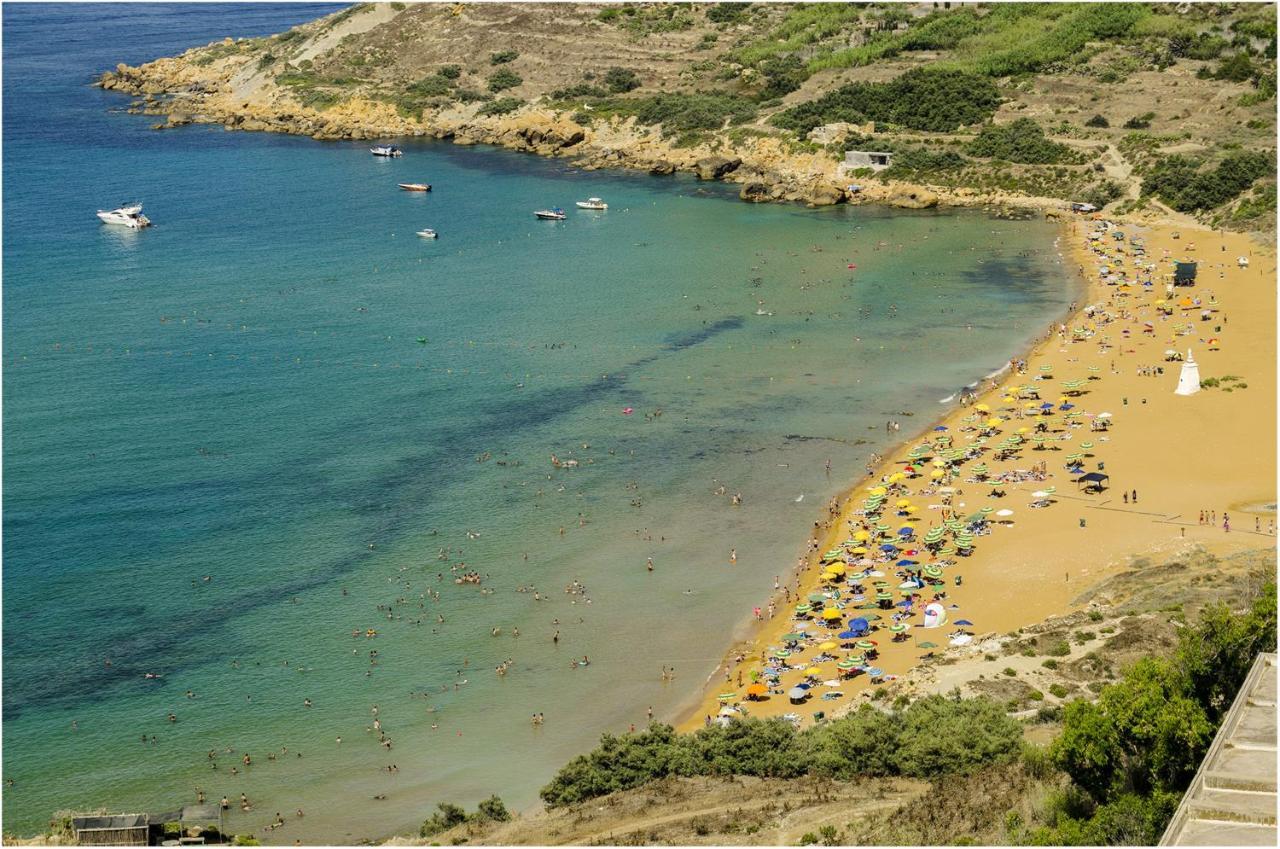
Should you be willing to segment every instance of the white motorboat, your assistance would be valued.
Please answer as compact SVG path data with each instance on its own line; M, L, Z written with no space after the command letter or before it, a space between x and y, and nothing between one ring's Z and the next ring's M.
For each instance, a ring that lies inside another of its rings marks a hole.
M423 238L430 239L435 239L439 236L435 230L428 228L416 232L417 235Z
M140 229L151 225L150 221L142 212L142 204L136 203L122 206L110 211L98 210L96 215L103 223L120 225L135 229Z
M549 210L539 210L534 212L535 218L546 220L565 220L566 214L560 207L555 207Z
M592 197L585 201L579 201L575 203L578 208L589 210L598 210L602 211L608 209L608 205L600 197Z
M397 147L393 145L377 145L370 148L371 154L375 156L390 157L398 157L402 156L402 151Z

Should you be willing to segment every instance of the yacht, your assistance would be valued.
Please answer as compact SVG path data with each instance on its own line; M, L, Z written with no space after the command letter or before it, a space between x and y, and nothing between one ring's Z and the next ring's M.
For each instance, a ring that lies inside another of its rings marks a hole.
M549 210L540 210L534 212L535 217L545 220L563 220L567 217L564 211L560 207L555 207Z
M434 239L438 238L438 234L434 229L426 228L417 232L417 235L423 238L430 239Z
M608 210L608 205L600 197L592 197L585 201L579 201L575 204L578 208L590 210Z
M132 229L138 229L150 226L151 222L142 212L142 203L128 204L109 211L97 210L97 216L103 223L123 225Z
M397 183L398 187L403 190L413 192L429 192L432 188L430 184L414 183Z
M397 147L393 145L377 145L370 148L371 154L375 156L390 157L398 157L402 156L402 151Z

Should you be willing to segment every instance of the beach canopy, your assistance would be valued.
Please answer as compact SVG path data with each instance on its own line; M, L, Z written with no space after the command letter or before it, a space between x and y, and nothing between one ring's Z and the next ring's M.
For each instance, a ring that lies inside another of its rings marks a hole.
M849 633L854 637L863 636L869 629L869 624L866 618L858 617L850 620L848 624L848 631L845 633Z
M804 700L808 695L808 691L801 687L794 687L788 694L789 699L794 702Z
M936 602L926 605L924 611L924 627L929 628L938 627L945 623L946 619L946 613L945 608L940 604Z

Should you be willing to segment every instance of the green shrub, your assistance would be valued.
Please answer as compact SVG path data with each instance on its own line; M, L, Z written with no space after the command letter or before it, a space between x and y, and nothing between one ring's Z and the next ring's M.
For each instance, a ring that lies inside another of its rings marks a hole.
M1233 199L1250 187L1255 180L1275 173L1274 159L1266 154L1249 151L1230 153L1212 170L1201 170L1201 162L1178 155L1169 156L1159 160L1143 179L1142 192L1144 196L1157 195L1177 211L1184 212L1215 208Z
M1051 658L1042 661L1042 667L1047 668L1052 670L1058 668L1058 662Z
M521 85L523 81L522 77L510 70L503 68L490 75L488 79L488 90L495 93Z
M1093 609L1088 612L1088 617L1090 621L1094 622L1103 621L1104 615L1101 610Z
M1067 687L1060 683L1054 683L1049 686L1049 692L1057 698L1065 698L1069 691Z
M1059 657L1070 655L1071 651L1069 643L1063 640L1050 647L1046 654Z
M1099 114L1096 114L1085 122L1085 126L1099 128L1106 128L1110 127L1109 121L1103 116Z
M1016 670L1011 667L1007 667L1002 670L1002 674L1009 677L1013 677L1017 675Z
M437 804L438 811L424 821L420 829L420 837L429 837L465 822L467 818L464 808L445 802L441 802Z
M440 77L450 80L457 80L460 76L462 71L461 67L455 64L452 64L443 66L437 70L436 74Z
M727 24L736 23L744 19L751 3L745 2L720 2L708 7L706 14L708 21L719 24Z
M518 51L512 50L503 50L505 51L494 52L490 54L489 60L491 65L498 65L508 63L516 59L519 55Z
M1044 693L1039 690L1032 690L1027 694L1027 698L1032 701L1044 701Z
M1124 129L1139 130L1144 130L1150 128L1150 122L1156 117L1156 113L1152 112L1148 112L1140 116L1136 116L1126 121L1123 125Z
M953 132L961 126L983 122L993 114L1000 101L999 92L990 80L964 72L915 69L885 83L852 83L778 114L773 119L774 124L803 136L819 125L840 121L860 124L870 120L899 124L911 129L940 132Z
M525 104L525 100L515 97L502 97L493 100L480 107L477 111L477 115L487 116L507 114L515 111Z
M499 822L505 822L511 820L511 815L500 797L494 795L480 802L477 811L477 816L490 821Z
M634 70L618 67L611 67L603 77L603 83L609 92L617 94L632 91L640 86L640 81Z
M819 840L818 836L812 832L805 832L800 838L798 845L805 846L817 844Z

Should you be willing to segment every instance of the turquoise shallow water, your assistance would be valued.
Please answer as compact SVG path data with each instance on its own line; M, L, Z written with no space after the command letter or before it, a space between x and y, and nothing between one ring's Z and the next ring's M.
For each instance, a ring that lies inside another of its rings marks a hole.
M606 731L677 715L779 573L793 563L822 507L883 444L886 418L923 423L955 389L997 368L1075 297L1046 224L952 214L740 204L730 188L623 173L579 173L566 163L493 150L407 142L403 160L374 160L363 146L192 127L157 134L147 118L116 113L128 100L86 86L94 72L224 36L275 31L324 12L321 6L4 7L4 754L6 830L36 831L56 808L168 809L195 797L248 794L258 805L228 823L244 830L302 806L307 817L270 836L281 842L378 836L414 828L438 799L472 804L493 792L526 806L555 768ZM99 227L92 212L137 196L157 226L139 234ZM611 210L538 223L531 209L602 195ZM483 587L453 584L450 566L483 574ZM397 192L396 181L433 182L427 197ZM375 703L392 751L368 731ZM745 498L738 509L714 492L721 482ZM434 244L411 235L423 225L442 231ZM576 469L553 469L550 454L580 461ZM676 685L658 681L663 664L678 667ZM230 776L245 751L256 763Z

